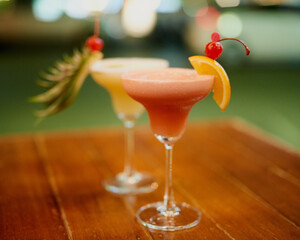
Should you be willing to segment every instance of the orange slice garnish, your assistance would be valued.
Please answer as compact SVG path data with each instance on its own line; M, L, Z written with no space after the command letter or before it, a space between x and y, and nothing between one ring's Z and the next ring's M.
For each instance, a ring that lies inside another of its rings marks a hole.
M215 101L223 112L224 112L229 103L231 95L231 89L229 79L225 71L221 65L216 61L210 58L203 56L193 56L188 58L193 67L198 73L198 74L213 75L215 76L214 80L213 89L213 97Z

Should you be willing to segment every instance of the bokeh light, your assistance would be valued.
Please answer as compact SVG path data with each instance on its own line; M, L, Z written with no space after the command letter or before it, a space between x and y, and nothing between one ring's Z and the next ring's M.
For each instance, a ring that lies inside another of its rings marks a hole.
M120 12L122 8L124 0L109 0L109 1L106 7L104 8L103 13L108 14L116 14Z
M216 0L216 2L219 6L224 8L229 7L235 7L239 6L240 2L240 0Z
M178 12L181 8L181 0L162 0L158 8L157 7L157 12L162 13L173 13Z
M51 22L56 21L61 18L64 12L63 6L63 2L60 0L34 0L32 6L33 15L37 20L47 22Z
M157 9L160 5L162 0L141 0L139 1L143 2L145 8L149 8L153 10L157 10Z
M242 32L243 25L241 20L239 16L233 13L228 12L221 15L218 20L218 29L223 37L238 37Z
M84 11L89 13L89 15L98 15L105 9L108 4L110 0L84 0Z
M85 1L83 0L66 0L66 3L65 12L69 17L77 19L82 19L88 17L89 13L89 12L85 7Z
M146 36L152 31L156 24L157 18L156 13L155 2L146 0L127 0L124 5L122 13L122 23L125 31L127 35L134 37L138 37L138 38Z
M196 23L201 29L209 31L215 30L217 28L217 24L220 13L216 8L210 7L205 7L198 10L195 17L195 21Z

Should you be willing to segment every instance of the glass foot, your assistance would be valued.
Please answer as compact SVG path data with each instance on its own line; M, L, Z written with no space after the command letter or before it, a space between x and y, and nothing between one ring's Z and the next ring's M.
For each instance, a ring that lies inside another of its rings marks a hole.
M173 231L187 229L196 226L200 222L201 216L201 212L195 208L185 203L177 203L173 210L166 211L164 207L163 202L158 202L149 204L139 209L137 213L137 218L140 223L149 228L158 230L169 231Z
M136 172L133 175L129 176L124 173L120 173L114 178L106 180L104 183L106 190L117 194L135 194L148 193L154 191L158 186L158 184L156 180L150 175L146 173L142 173Z

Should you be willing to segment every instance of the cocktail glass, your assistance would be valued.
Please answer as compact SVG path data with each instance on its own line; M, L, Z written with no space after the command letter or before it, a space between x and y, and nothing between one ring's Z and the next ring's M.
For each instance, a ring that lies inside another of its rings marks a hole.
M210 75L198 75L195 70L179 68L168 68L161 70L151 70L130 72L122 75L122 80L125 91L134 99L142 104L147 110L152 130L156 138L165 145L166 153L166 175L164 201L160 202L152 203L142 207L137 213L137 219L144 225L150 228L160 230L172 231L189 228L195 226L201 220L201 213L193 207L185 203L177 203L174 199L172 184L172 153L174 143L181 137L184 132L189 113L193 105L207 96L212 89L213 85L214 77Z
M136 119L141 115L144 109L142 105L128 96L123 87L121 81L121 74L134 70L145 69L160 69L169 67L168 61L162 59L150 58L106 58L108 59L101 60L95 63L91 68L91 74L96 83L97 83L106 89L110 94L112 101L114 110L119 118L123 123L125 128L125 165L123 171L113 178L105 181L104 185L107 190L119 194L135 194L151 192L156 189L158 185L157 182L150 174L138 172L135 168L133 161L134 149L134 136L133 127L134 129Z

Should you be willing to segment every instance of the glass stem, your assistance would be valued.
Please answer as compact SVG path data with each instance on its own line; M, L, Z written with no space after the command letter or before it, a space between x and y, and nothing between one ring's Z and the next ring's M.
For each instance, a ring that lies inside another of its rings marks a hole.
M175 211L175 203L173 190L172 171L172 160L173 148L173 144L165 144L166 154L166 178L165 187L164 202L164 206L165 210L170 211Z
M125 133L125 160L124 173L129 177L133 175L135 170L134 167L133 161L134 149L134 134L133 129L135 125L134 121L130 121L126 120L128 121L124 121Z

